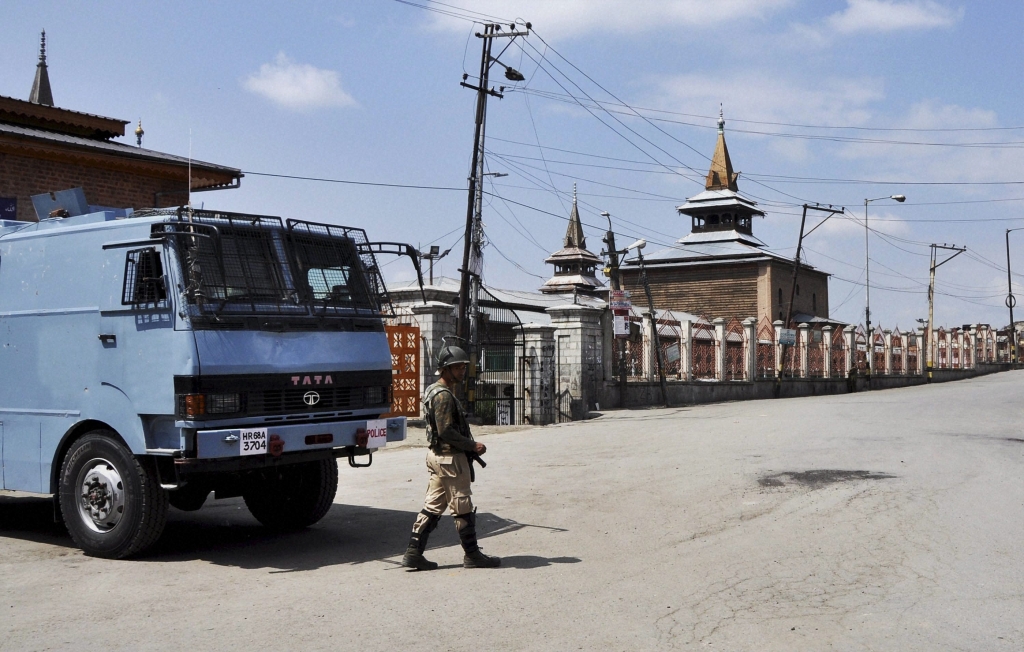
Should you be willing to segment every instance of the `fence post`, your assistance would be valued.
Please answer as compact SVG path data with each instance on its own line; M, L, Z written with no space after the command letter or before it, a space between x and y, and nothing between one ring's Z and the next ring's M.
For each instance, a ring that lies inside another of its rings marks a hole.
M693 380L692 367L692 341L693 325L691 320L682 320L680 323L680 333L681 337L680 348L680 365L682 380L689 382Z
M808 347L810 346L809 338L810 334L810 326L807 322L798 324L800 343L797 353L797 363L798 369L795 370L797 376L807 378L809 374Z
M883 359L886 361L885 376L892 376L893 370L893 334L892 329L887 329L882 332L882 351Z
M781 380L784 371L783 364L783 348L780 343L781 335L781 331L784 326L784 322L781 320L775 320L773 323L775 334L775 361L776 377Z
M851 324L846 327L843 332L846 343L846 367L848 374L856 367L856 326Z
M756 334L757 322L756 318L750 317L742 321L744 337L744 358L745 380L752 381L756 378L756 357L757 345Z
M726 335L725 330L726 320L721 317L712 320L718 345L715 355L716 357L716 380L721 381L725 381L725 359Z
M830 325L825 325L822 329L823 363L823 377L827 379L832 377L832 337L833 327Z

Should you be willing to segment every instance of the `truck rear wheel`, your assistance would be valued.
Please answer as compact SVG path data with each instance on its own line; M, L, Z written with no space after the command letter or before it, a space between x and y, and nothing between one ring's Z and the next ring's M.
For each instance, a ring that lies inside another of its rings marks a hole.
M59 501L65 524L75 543L88 555L107 558L123 558L140 552L154 543L161 535L165 524L168 502L166 491L161 488L154 470L141 463L119 440L114 431L96 430L85 435L73 443L62 464L59 487Z
M338 482L338 470L336 461L332 458L318 461L288 465L263 470L252 477L243 493L244 500L252 515L264 525L273 529L284 530L298 529L314 524L326 515L336 495Z

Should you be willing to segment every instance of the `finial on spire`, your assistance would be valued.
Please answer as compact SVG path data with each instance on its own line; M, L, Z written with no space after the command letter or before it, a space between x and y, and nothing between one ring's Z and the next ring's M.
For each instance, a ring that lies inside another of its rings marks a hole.
M138 122L138 125L134 132L137 138L137 146L141 148L142 140L144 133L141 122L141 117Z
M35 77L29 98L29 102L42 105L53 106L53 99L48 77L45 48L45 29L41 34L39 61L37 64L37 68Z
M722 104L720 102L720 111L718 120L717 125L718 123L718 130L720 134L724 133L724 126L725 122L724 117L724 109Z
M577 185L575 181L574 183L573 198L573 204L576 205L577 201Z

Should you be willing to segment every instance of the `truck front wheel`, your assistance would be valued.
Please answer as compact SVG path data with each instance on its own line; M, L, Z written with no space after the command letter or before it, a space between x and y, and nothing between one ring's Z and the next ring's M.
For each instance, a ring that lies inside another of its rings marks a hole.
M263 470L251 476L242 496L252 515L264 525L273 529L284 530L298 529L314 524L326 515L335 497L338 483L338 470L336 460L330 459L287 465Z
M163 532L168 505L167 493L161 487L154 471L143 464L121 443L114 432L107 430L91 431L73 443L62 463L59 488L59 500L64 521L75 543L88 555L109 558L123 558L140 552L154 543Z

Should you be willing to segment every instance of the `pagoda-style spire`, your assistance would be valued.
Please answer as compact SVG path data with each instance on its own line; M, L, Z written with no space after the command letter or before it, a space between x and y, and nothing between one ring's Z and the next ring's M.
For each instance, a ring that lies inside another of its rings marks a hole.
M566 234L563 243L565 248L574 248L584 250L586 249L586 242L579 215L577 205L577 190L575 182L574 184L573 203Z
M554 253L544 261L554 266L555 270L554 276L546 282L540 291L547 294L572 294L581 293L595 296L603 285L596 277L596 267L602 263L602 259L586 249L586 242L578 210L577 201L576 185L574 184L573 202L566 234L563 240L563 249Z
M737 180L739 174L734 172L724 136L724 113L721 107L718 122L718 137L709 172L706 179L705 190L727 190L738 191Z
M45 30L41 34L40 54L35 77L28 102L50 106L54 105L47 69L45 47L46 47Z

